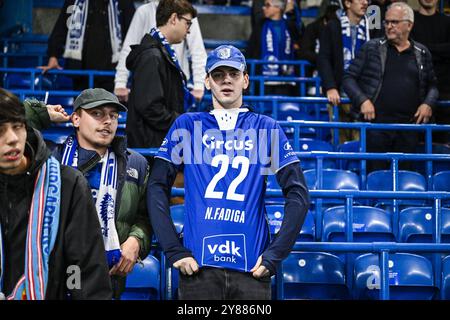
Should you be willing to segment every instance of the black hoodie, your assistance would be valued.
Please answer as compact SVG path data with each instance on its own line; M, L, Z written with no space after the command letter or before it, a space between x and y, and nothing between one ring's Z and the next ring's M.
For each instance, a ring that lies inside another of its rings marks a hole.
M87 182L81 173L69 167L61 166L61 181L60 218L57 238L49 260L49 269L46 299L111 299L111 286L109 278L104 246L96 211ZM11 293L19 279L24 274L25 260L25 244L28 222L28 214L31 202L36 176L44 162L49 158L50 152L47 148L39 132L29 128L26 142L25 155L31 159L31 165L27 172L15 176L0 174L0 221L2 228L4 263L4 281L2 291L7 296ZM73 274L67 268L72 265L79 266L81 273L81 284L79 289L68 290L66 282L69 276Z
M168 131L174 121L184 110L184 101L183 80L182 75L161 43L148 34L144 36L140 45L132 46L132 50L127 59L127 68L133 72L133 77L127 115L126 131L128 140L128 146L132 148L144 148L159 147Z

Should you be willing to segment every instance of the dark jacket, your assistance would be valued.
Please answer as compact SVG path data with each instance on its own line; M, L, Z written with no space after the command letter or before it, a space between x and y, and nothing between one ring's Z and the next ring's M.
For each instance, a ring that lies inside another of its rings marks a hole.
M325 92L331 89L336 89L340 92L344 70L343 55L342 32L341 23L339 19L331 20L326 26L320 36L320 48L317 60L317 66L322 82L322 86Z
M127 117L126 131L128 139L129 146L133 148L144 148L159 147L173 122L184 111L183 100L184 102L183 81L182 76L162 44L153 38L150 34L146 34L142 40L141 45L132 46L132 50L127 59L127 68L133 72L133 79L130 96L128 104L129 109Z
M124 243L131 235L139 240L140 247L139 258L143 260L149 254L151 243L152 231L147 213L146 191L149 172L147 160L143 156L136 152L126 148L126 142L124 137L116 136L112 143L112 148L116 155L118 164L118 183L117 196L115 210L115 222L120 244ZM47 110L37 105L30 106L26 102L25 107L27 119L33 127L40 129L49 127L50 121ZM79 147L78 170L85 176L101 159L97 152ZM125 285L125 278L118 278L113 278L113 288L115 297L118 297L124 289ZM64 145L60 144L51 146L53 156L60 161L63 155Z
M65 66L71 69L95 69L99 70L112 69L111 56L112 53L108 20L108 6L109 0L97 0L89 2L87 22L83 42L83 47L82 62L70 59L67 59ZM69 8L76 2L73 0L65 0L65 1L48 41L48 57L60 57L63 55L68 29L67 22L73 12ZM122 37L122 41L124 40L135 11L133 1L125 0L119 0L118 5L120 20Z
M87 182L80 172L65 166L61 166L61 181L60 218L57 238L49 260L49 269L47 290L45 295L46 299L66 299L69 293L72 299L111 299L111 287L102 235L96 211ZM0 174L0 214L5 257L3 291L8 296L24 272L25 258L25 246L28 221L28 213L31 204L36 176L41 167L51 154L39 133L30 129L28 135L25 154L31 159L31 166L26 173L12 176ZM66 284L68 278L71 274L67 268L72 265L81 267L81 284L80 289L69 290Z
M300 46L299 55L299 59L306 60L315 66L317 62L318 54L316 52L316 48L322 32L325 28L325 18L320 18L306 26L305 31L301 39Z
M359 112L360 107L363 102L368 99L373 102L376 101L382 85L387 54L388 41L384 38L370 40L370 41L363 45L350 66L344 76L343 83L344 89L352 102L353 106L355 112ZM433 108L437 100L439 94L436 86L436 78L434 73L431 54L427 48L421 44L410 39L411 45L413 47L419 72L419 91L421 102L427 104Z
M411 38L425 45L431 51L434 68L438 82L438 87L441 101L450 99L450 16L436 12L434 15L428 16L423 15L416 11L414 13L414 24L410 34ZM450 112L450 109L446 109Z

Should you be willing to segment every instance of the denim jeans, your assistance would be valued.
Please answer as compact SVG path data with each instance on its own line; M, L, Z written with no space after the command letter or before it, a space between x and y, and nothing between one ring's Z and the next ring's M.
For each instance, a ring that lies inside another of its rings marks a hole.
M259 279L254 278L251 273L242 272L226 269L206 267L201 267L199 272L191 276L184 275L180 273L179 284L179 299L182 300L271 300L271 280L269 276Z

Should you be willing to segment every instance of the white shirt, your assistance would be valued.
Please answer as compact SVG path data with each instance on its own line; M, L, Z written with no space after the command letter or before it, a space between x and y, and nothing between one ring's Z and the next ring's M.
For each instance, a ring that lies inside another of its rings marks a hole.
M115 88L126 88L130 72L126 67L126 59L131 50L130 46L140 43L145 34L149 33L152 28L156 27L156 11L159 1L153 0L148 3L140 6L136 11L130 25L120 53L119 61L116 68L115 83ZM173 44L172 46L176 54L182 69L188 79L192 78L191 77L188 58L190 54L192 63L194 89L204 90L205 68L207 56L197 18L193 18L190 32L187 36L186 40L178 44Z

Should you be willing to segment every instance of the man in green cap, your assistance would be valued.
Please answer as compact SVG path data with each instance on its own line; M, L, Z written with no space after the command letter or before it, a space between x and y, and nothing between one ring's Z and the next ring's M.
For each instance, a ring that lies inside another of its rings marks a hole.
M118 299L125 288L125 277L133 268L138 259L143 259L148 255L150 248L152 233L146 209L146 188L149 171L148 164L145 158L136 152L127 149L124 137L116 135L120 111L127 112L126 107L121 104L115 95L103 89L96 88L83 90L74 102L74 113L69 117L61 106L47 106L37 103L25 102L27 118L35 128L42 129L48 127L51 122L63 122L71 120L76 132L67 138L64 143L56 145L52 154L63 164L76 168L83 173L89 183L98 214L110 270L112 285L114 292L114 298Z

